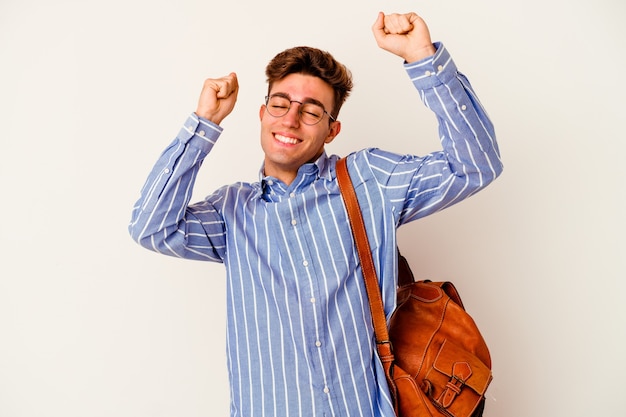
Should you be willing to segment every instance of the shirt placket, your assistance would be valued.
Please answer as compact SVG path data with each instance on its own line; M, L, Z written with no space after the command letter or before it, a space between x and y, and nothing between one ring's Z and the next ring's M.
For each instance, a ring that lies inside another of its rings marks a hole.
M306 217L303 212L304 208L303 197L292 192L289 196L289 203L283 217L293 238L289 242L298 242L296 247L288 248L290 254L293 258L293 262L297 267L297 275L300 298L300 302L303 306L304 315L303 320L305 339L303 347L307 352L314 378L313 384L314 397L322 399L321 404L324 408L329 407L331 391L328 380L328 373L325 367L330 359L325 357L325 344L323 328L324 314L323 310L325 303L318 279L322 275L316 270L322 266L315 264L315 257L311 249L313 237L306 222Z

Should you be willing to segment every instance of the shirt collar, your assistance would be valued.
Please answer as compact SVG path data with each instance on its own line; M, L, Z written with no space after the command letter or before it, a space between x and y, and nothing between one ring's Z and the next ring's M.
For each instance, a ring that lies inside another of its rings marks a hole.
M329 181L333 181L332 169L334 165L331 163L333 158L328 156L324 150L319 158L313 162L303 164L299 169L296 177L289 187L279 180L271 176L264 176L264 163L261 167L259 174L259 178L260 186L258 191L266 201L274 201L273 195L283 195L289 192L296 192L311 184L314 180L321 179Z

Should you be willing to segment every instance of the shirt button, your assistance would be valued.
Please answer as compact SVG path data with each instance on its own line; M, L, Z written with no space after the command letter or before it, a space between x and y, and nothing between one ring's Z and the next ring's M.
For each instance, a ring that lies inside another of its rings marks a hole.
M431 72L429 71L425 71L425 75L428 76L432 75L431 74Z
M205 131L202 130L198 132L198 135L204 137L205 135Z
M467 108L467 106L465 105L461 105L461 110L465 111Z
M166 174L168 174L170 171L167 167L163 172Z
M290 197L293 198L295 197L295 193L291 192L293 193L290 193Z
M311 299L310 297L310 302L313 303L317 302L316 301L316 300L313 296Z
M309 265L308 261L304 260L306 261L303 261L303 266L307 267Z
M443 70L443 66L441 65L440 64L437 68L438 71L442 71Z
M269 180L268 179L267 184L271 186L272 185L274 184L273 180Z
M328 387L324 387L323 392L327 394L330 392L330 391Z
M298 222L294 219L293 220L292 218L291 223L294 227L297 223Z
M315 346L320 347L322 343L320 341L316 341L315 344Z

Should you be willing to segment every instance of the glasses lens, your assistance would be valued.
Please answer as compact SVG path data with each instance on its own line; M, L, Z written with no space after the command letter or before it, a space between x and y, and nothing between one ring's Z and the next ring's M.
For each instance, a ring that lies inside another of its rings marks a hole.
M320 106L316 104L308 103L304 103L300 109L301 118L302 122L306 124L311 125L318 123L322 118L324 114L324 109Z
M267 109L270 114L275 117L281 117L285 115L289 110L290 106L290 102L287 98L280 96L270 96L267 102Z

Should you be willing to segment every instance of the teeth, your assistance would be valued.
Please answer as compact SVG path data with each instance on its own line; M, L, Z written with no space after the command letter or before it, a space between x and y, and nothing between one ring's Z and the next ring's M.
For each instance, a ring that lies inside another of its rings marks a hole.
M283 143L290 144L296 144L300 141L297 139L293 138L284 136L277 134L275 134L275 138L279 141Z

